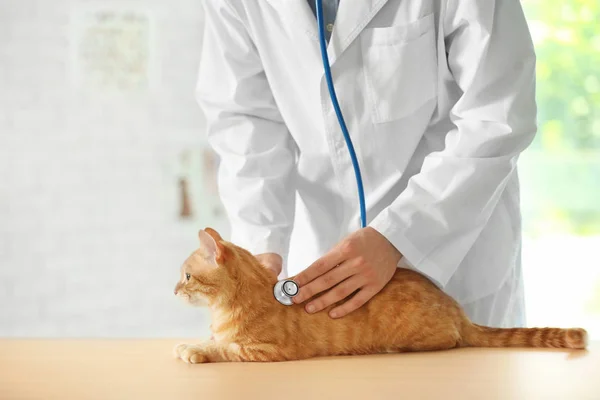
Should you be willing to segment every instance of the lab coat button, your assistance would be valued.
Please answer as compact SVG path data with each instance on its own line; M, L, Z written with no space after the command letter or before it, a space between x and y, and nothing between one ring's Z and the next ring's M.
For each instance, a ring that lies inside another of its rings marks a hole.
M327 31L331 33L333 30L334 25L332 23L328 23L326 27Z

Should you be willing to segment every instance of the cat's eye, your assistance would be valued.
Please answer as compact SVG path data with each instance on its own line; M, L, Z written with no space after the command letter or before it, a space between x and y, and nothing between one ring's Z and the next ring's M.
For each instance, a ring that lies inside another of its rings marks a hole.
M188 273L186 273L186 280L189 281L191 277L192 276Z

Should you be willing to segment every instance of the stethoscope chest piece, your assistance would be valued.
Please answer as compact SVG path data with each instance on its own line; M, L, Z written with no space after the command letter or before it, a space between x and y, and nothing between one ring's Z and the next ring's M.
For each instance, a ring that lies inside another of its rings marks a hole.
M285 305L289 306L293 304L292 298L298 294L299 288L296 282L290 279L285 279L277 282L274 288L274 295L277 301Z

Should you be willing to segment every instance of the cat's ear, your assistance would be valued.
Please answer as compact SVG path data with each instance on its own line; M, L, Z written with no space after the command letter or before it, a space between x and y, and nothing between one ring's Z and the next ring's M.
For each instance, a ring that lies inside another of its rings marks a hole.
M209 227L207 227L203 230L207 233L214 239L217 243L223 240L219 233L213 229Z
M210 234L203 230L200 230L198 234L200 243L200 247L205 256L210 263L216 266L223 260L224 248L220 241L216 241Z

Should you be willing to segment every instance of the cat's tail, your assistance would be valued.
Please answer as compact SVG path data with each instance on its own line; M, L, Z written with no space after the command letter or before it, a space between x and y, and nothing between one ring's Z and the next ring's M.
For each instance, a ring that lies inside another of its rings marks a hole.
M465 328L462 337L463 341L462 345L466 347L525 347L548 348L560 348L583 349L587 347L587 333L584 329L578 328L567 329L553 328L492 328L469 323Z

